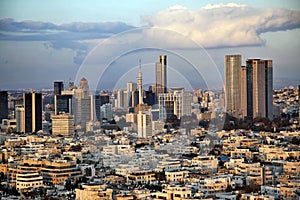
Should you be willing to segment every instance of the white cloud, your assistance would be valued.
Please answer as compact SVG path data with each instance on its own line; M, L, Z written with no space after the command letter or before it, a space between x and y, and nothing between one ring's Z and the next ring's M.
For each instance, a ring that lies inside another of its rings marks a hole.
M300 27L300 11L275 8L254 8L243 4L230 3L226 4L210 4L198 10L188 9L180 5L176 5L160 11L152 16L143 17L143 21L147 23L152 27L166 29L181 33L185 36L190 38L205 47L214 48L232 46L253 46L264 45L265 41L260 36L261 33L279 31L291 29L295 29Z

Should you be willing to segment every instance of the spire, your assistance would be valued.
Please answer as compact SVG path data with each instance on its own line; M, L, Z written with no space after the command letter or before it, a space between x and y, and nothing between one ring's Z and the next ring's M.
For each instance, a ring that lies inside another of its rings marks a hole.
M139 92L139 104L143 104L143 96L142 81L142 74L141 63L141 59L139 59L139 69L138 78L138 82L139 86L138 84Z

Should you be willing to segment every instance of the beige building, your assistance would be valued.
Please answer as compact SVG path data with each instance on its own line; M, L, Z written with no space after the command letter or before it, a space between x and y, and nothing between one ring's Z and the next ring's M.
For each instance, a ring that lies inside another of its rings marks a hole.
M81 189L79 188L77 188L75 189L76 193L76 200L108 200L112 199L112 194L113 190L112 189L108 189L107 190L106 185L90 184L83 184Z
M213 156L197 156L192 159L192 165L198 166L202 167L204 170L213 171L217 171L218 167L218 159Z
M43 177L38 174L40 173L34 172L26 172L22 173L18 172L16 176L16 189L20 189L33 188L43 187Z
M67 160L59 160L49 161L45 160L43 166L41 170L41 175L43 176L44 180L45 183L49 183L54 185L63 183L66 179L70 178L74 178L75 179L81 177L82 175L81 171L76 167L76 162L73 161L69 162L65 161Z
M175 171L171 172L165 172L166 179L167 181L178 182L183 182L185 178L188 174L190 172L186 171Z
M262 167L255 167L251 168L248 170L248 174L249 174L246 179L248 185L254 184L261 185L271 185L273 184L273 180L274 178L272 172L268 167L264 167L264 166Z
M126 180L127 178L127 183L135 184L150 183L151 183L151 182L156 180L155 177L155 173L154 173L150 171L137 171L127 175Z
M52 117L52 134L57 135L59 134L64 135L69 135L74 134L74 117L73 115L62 113L64 114L54 115Z
M225 103L226 111L236 117L238 117L240 112L239 110L240 108L240 92L241 88L240 81L240 70L242 62L242 56L240 55L226 55L225 58L225 99L226 97Z
M192 191L188 188L184 186L174 186L168 185L161 191L163 192L157 192L156 191L154 200L159 200L164 199L169 200L167 199L178 200L188 199L191 197L192 193Z
M25 132L25 114L24 107L22 106L18 106L20 107L16 107L15 111L16 121L16 131L19 132Z
M147 138L152 136L152 115L150 111L144 111L146 112L141 112L137 114L137 127L138 137L141 138Z

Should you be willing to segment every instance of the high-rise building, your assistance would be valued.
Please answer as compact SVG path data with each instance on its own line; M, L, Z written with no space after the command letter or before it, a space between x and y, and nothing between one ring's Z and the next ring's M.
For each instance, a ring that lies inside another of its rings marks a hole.
M240 111L239 112L240 107L240 72L241 64L242 60L241 55L226 55L225 58L225 85L226 107L226 111L232 115L238 118Z
M149 110L147 111L139 112L137 115L137 121L138 137L141 138L147 138L152 136L152 115L150 111Z
M24 127L25 133L36 132L40 130L42 130L42 94L40 93L31 92L33 93L28 93L24 94L24 101L25 121L25 129Z
M103 104L100 109L101 113L101 118L106 118L107 120L111 120L113 119L112 110L112 104L108 103L104 104Z
M273 61L271 60L265 60L265 79L266 101L266 117L270 118L268 119L273 119Z
M3 119L7 119L8 117L8 95L7 91L0 91L0 123L1 123Z
M120 89L120 90L117 91L117 103L116 107L119 108L124 108L125 104L124 103L124 91Z
M54 95L61 95L62 91L64 91L64 85L63 81L55 81L54 84Z
M105 104L110 103L110 96L107 94L98 94L96 95L95 96L95 109L96 117L97 121L101 121L102 116L101 115L101 106Z
M84 78L83 77L80 81L78 89L73 89L74 93L72 101L72 113L74 116L75 125L80 125L82 130L85 131L86 129L86 123L90 121L93 117L90 115L94 114L92 112L92 100L90 95L89 97L89 90L88 81Z
M133 107L136 105L133 105L133 98L132 100L133 96L132 98L133 91L134 93L137 89L137 83L132 82L128 82L127 85L127 99L128 105L129 107Z
M247 99L248 99L247 103L248 111L246 115L254 118L259 117L267 117L272 120L273 116L273 77L272 60L253 59L249 59L246 61L247 73Z
M273 116L273 73L272 60L252 59L248 59L246 62L246 66L241 66L241 55L225 55L225 93L226 97L225 101L226 105L226 111L233 116L238 117L249 117L253 118L260 117L267 117L272 120Z
M242 66L240 69L240 84L239 82L240 88L240 113L239 113L241 117L243 117L247 116L247 84L247 70L246 66Z
M74 134L74 116L69 114L63 113L58 114L60 115L52 115L52 134L55 135L59 135L57 134L64 135L69 135Z
M25 132L25 111L23 106L18 106L15 108L16 124L16 131L20 133Z
M169 92L170 93L161 94L158 96L159 110L159 118L162 119L167 119L167 118L172 115L176 115L179 119L180 118L184 115L191 115L191 106L193 98L194 97L190 94L185 93L183 88L171 88Z
M163 93L167 93L167 56L165 55L160 55L159 58L159 62L156 63L156 90L155 92L157 95Z
M63 95L55 95L54 98L54 110L55 115L58 115L60 112L69 113L71 114L72 112L72 101L73 95L65 94L61 94Z

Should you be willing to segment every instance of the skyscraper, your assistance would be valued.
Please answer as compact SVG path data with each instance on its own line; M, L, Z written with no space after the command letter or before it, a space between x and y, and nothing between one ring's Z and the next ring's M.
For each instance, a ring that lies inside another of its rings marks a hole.
M137 90L137 83L132 82L128 82L127 85L127 96L128 106L130 107L134 107L132 98L133 98L132 96L133 92Z
M232 115L236 117L240 116L239 115L240 103L240 89L241 91L240 84L240 78L241 58L242 60L241 55L226 55L225 58L225 95L226 101L225 99L226 107L226 111Z
M273 61L271 60L265 60L265 81L266 87L265 85L266 93L266 117L270 118L268 119L273 119Z
M156 90L155 92L157 95L163 93L167 93L167 56L165 55L160 55L159 58L159 62L156 63Z
M73 95L65 94L61 94L63 95L55 95L54 98L54 105L55 115L58 115L60 112L69 113L71 114L72 112L72 99Z
M7 91L0 91L0 123L1 123L3 119L7 119L8 117L8 95Z
M40 93L31 92L33 93L28 93L24 94L24 99L25 123L25 129L24 127L25 133L36 132L40 130L42 130L42 94Z
M98 94L96 95L95 96L95 107L96 117L97 121L101 121L102 116L101 115L101 106L105 104L110 103L110 96L107 94Z
M15 108L16 124L16 131L19 132L23 132L24 134L25 130L25 118L24 107L22 106L18 106Z
M273 73L272 60L252 59L248 59L246 62L246 66L241 66L241 55L225 55L225 79L226 111L233 116L238 117L249 117L253 118L260 117L267 117L271 120L273 117Z
M61 95L61 92L64 91L64 85L63 81L55 81L54 84L54 95Z
M143 92L142 83L143 85L142 80L142 76L141 63L141 59L139 62L139 66L138 81L139 95L139 104L143 104Z
M152 115L150 111L150 110L146 111L140 112L137 114L137 121L138 137L141 138L147 138L152 136Z
M89 95L89 90L88 81L84 78L83 77L80 81L78 89L74 89L74 93L72 101L72 113L74 116L75 125L80 125L82 130L85 131L86 129L86 123L93 119L92 116L92 101L90 96Z
M247 71L247 90L248 88L247 95L248 101L247 105L248 107L248 111L247 115L254 118L259 117L267 117L272 120L273 116L273 77L272 60L253 59L249 59L246 61Z

